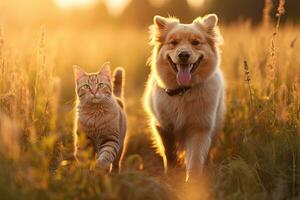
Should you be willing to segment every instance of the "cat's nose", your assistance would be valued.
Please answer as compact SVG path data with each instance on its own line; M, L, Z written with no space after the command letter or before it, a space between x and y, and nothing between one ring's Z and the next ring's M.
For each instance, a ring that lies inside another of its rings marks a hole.
M97 92L97 89L91 89L91 93L95 96Z

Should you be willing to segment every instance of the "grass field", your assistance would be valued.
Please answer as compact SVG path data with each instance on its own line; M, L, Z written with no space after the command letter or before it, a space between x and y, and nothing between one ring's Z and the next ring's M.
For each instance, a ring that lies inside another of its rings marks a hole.
M147 31L131 28L103 27L85 30L70 27L30 29L17 30L9 26L1 28L0 36L0 199L163 199L298 199L300 195L300 67L300 47L298 39L300 28L287 24L276 31L270 27L251 26L249 22L220 26L225 42L222 48L222 67L226 80L226 101L227 109L223 132L215 143L210 153L210 160L205 171L205 177L198 186L183 183L184 170L171 172L171 176L164 177L161 159L156 154L151 144L150 131L147 125L147 118L140 103L149 68L146 63L151 52ZM75 95L72 65L79 65L88 71L97 71L104 61L111 61L112 67L123 66L126 70L126 84L125 93L129 126L129 137L124 170L120 175L102 176L91 173L86 165L71 165L67 162L59 163L70 150L70 138L72 134Z

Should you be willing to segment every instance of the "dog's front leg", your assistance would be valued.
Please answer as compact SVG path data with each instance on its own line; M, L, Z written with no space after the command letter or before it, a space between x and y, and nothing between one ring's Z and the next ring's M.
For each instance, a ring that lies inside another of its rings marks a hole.
M194 179L200 176L201 176L204 164L207 157L208 152L211 145L211 137L210 130L206 129L201 131L197 130L193 130L189 131L188 137L186 138L185 145L185 149L186 153L185 157L186 161L186 182L190 178Z

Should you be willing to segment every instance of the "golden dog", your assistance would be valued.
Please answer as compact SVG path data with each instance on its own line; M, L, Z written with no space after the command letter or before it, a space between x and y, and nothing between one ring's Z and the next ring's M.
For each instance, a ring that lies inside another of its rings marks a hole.
M214 136L220 131L224 110L224 82L222 73L219 67L220 63L220 55L219 46L223 40L217 25L218 19L215 14L210 14L203 17L198 17L190 24L181 24L178 19L172 18L166 18L159 16L154 16L154 24L150 27L151 33L151 42L153 49L151 60L151 73L148 80L144 97L144 103L146 110L151 117L151 121L153 128L153 133L159 151L163 157L165 169L169 166L173 166L177 164L179 154L184 153L186 166L186 181L190 177L201 175L204 164Z

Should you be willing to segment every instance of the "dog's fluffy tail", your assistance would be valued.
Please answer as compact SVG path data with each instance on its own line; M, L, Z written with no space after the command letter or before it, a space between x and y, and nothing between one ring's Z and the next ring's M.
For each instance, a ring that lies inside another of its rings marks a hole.
M113 92L116 97L122 98L123 96L123 91L125 75L125 70L121 67L117 67L114 71L114 75L113 88Z

